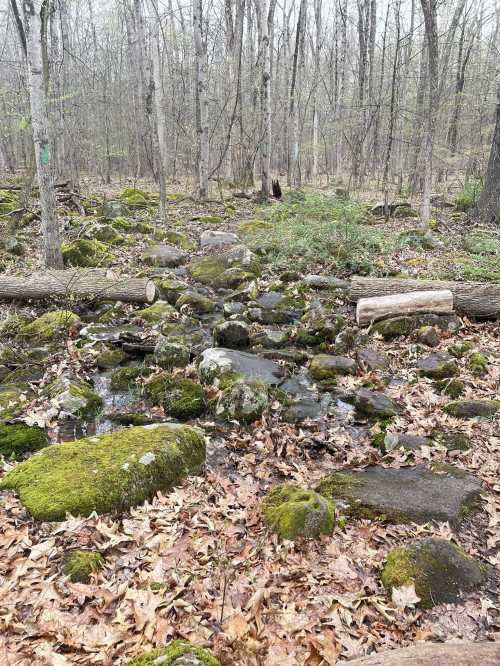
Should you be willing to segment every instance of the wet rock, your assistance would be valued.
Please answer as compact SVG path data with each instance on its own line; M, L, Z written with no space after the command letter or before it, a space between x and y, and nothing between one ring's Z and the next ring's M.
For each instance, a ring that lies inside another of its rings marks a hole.
M358 363L365 369L369 371L378 370L385 370L388 366L388 358L384 353L368 347L363 348L358 350L357 355Z
M95 510L98 514L125 510L152 498L158 490L167 491L177 482L189 475L198 472L205 460L205 444L203 435L198 429L171 424L149 426L123 429L109 434L49 446L16 467L5 476L0 485L4 489L11 489L17 491L24 506L36 520L49 521L65 520L66 514L88 516Z
M299 537L310 538L318 538L322 535L328 535L333 532L335 524L335 508L332 502L313 491L286 485L278 485L271 489L262 502L262 509L267 525L283 539L293 540Z
M420 465L401 469L372 466L360 472L337 472L323 478L317 489L322 495L346 502L346 512L354 517L371 519L383 517L390 522L397 523L414 522L422 524L432 520L449 523L454 526L458 525L468 513L478 508L481 484L478 478L448 464L443 473L436 473Z
M330 276L309 274L304 277L302 281L307 286L316 289L337 289L343 291L349 289L349 282Z
M91 341L114 342L123 341L140 340L139 334L141 330L138 326L131 324L117 325L97 324L93 324L83 328L80 332L80 337Z
M224 389L217 402L215 411L217 416L226 420L236 420L242 423L251 423L259 419L268 405L268 396L267 385L260 381L254 380L252 381L237 381Z
M200 244L202 248L220 247L238 244L240 242L238 236L233 233L219 231L207 230L200 235Z
M146 383L145 388L146 395L153 404L163 407L165 414L172 417L181 420L199 417L205 411L205 400L203 388L198 384L192 380L176 376L164 372L153 377Z
M270 349L279 349L285 347L289 341L289 334L285 331L278 329L267 329L269 330L260 331L252 336L252 344Z
M203 351L198 368L200 379L205 383L213 383L224 378L224 376L239 376L245 380L256 379L270 385L280 384L284 375L284 369L277 364L269 360L244 352L223 348L210 348Z
M435 327L431 326L422 326L417 333L417 340L422 344L429 347L433 348L439 345L440 341L440 336L438 331Z
M444 411L452 416L465 419L479 417L489 418L495 415L500 409L500 401L494 400L456 400L458 401L451 402L444 406Z
M213 332L214 341L217 346L235 349L245 348L249 346L250 341L249 326L246 322L238 320L231 320L222 322L214 327Z
M445 352L436 352L418 360L417 365L420 375L434 379L444 379L453 377L459 374L459 369L457 363L450 355Z
M453 603L459 600L463 592L479 587L483 581L485 576L484 571L479 562L470 557L459 547L444 539L434 538L427 538L405 547L394 550L389 553L381 577L384 586L389 590L406 586L413 585L416 593L420 600L417 604L422 608L430 608L438 604L447 603Z
M356 390L352 397L352 401L358 411L370 417L383 418L389 418L402 413L402 408L391 398L382 393L369 390L365 388L361 388Z
M180 295L175 304L176 308L179 310L185 306L189 307L191 311L197 314L207 314L213 312L215 308L215 303L210 299L195 291L187 291Z
M312 377L316 380L320 381L332 379L340 375L355 375L357 370L357 364L353 359L342 356L333 356L321 354L314 357L310 363L309 370Z
M149 265L163 267L174 267L178 266L186 261L187 257L186 253L175 246L166 244L157 244L147 249L143 256L143 261Z
M165 370L170 370L176 367L182 368L189 364L191 355L190 348L186 345L184 340L180 339L162 337L155 346L154 351L154 357L155 363Z

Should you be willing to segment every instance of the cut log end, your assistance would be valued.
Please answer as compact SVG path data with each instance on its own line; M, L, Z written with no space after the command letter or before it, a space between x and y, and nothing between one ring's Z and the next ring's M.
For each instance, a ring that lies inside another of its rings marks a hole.
M153 281L149 280L146 284L145 291L145 301L148 303L153 303L156 299L157 295L157 291L155 283Z
M360 298L357 303L356 318L358 325L367 325L375 321L390 317L420 313L448 314L453 312L453 294L449 289L439 291L420 291L367 298Z

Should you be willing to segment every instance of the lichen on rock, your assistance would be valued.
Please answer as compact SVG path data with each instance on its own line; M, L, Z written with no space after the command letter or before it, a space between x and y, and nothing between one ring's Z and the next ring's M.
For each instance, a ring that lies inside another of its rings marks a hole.
M250 423L260 418L263 412L268 405L268 392L267 387L264 383L257 380L244 381L238 380L225 387L217 401L216 410L216 415L227 420L235 420L245 423Z

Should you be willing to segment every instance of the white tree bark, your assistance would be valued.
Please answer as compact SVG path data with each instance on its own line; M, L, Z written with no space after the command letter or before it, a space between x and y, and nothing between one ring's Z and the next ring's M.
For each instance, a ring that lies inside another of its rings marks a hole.
M207 80L207 54L206 43L203 37L203 4L202 0L194 0L193 5L193 20L194 40L196 60L196 78L198 113L198 125L197 129L198 139L198 197L204 201L208 196L209 154L208 111Z
M162 75L162 63L161 54L162 32L157 0L151 0L151 4L153 9L153 20L155 24L153 28L154 40L152 51L154 90L154 100L156 119L156 125L158 148L158 170L160 198L159 214L162 221L166 220L166 188L167 160L166 125L164 95Z
M23 4L24 14L24 28L26 39L29 92L32 129L40 196L41 220L45 265L51 268L62 268L63 262L60 247L60 238L58 222L56 217L52 165L52 158L48 127L48 109L43 74L41 35L41 22L42 0L25 0Z

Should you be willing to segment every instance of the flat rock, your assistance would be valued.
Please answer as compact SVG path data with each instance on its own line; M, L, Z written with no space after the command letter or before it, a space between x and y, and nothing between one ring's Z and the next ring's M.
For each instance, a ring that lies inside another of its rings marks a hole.
M444 379L453 377L459 374L459 368L454 358L445 352L436 352L418 360L417 367L422 376L434 379Z
M202 248L218 247L227 246L238 244L240 240L237 235L233 233L211 230L205 230L200 237L200 244Z
M378 516L384 516L390 522L397 523L414 522L422 524L432 520L450 523L455 526L459 524L467 513L477 508L481 484L478 478L450 465L442 466L440 474L430 470L422 465L397 469L378 466L369 467L360 472L338 472L325 477L319 484L318 491L325 496L346 501L348 513L357 517L373 519Z
M352 401L358 411L368 416L386 418L398 415L402 412L401 407L391 398L382 393L369 390L365 388L360 388L353 394Z
M388 368L388 360L385 354L369 347L364 347L357 352L357 360L362 367L368 370L382 370Z
M325 354L319 354L312 359L309 370L312 377L318 381L332 379L340 375L356 375L357 363L351 358L343 356L333 356Z
M252 354L220 347L222 348L210 348L203 351L198 368L198 372L201 380L206 383L212 383L219 378L229 373L240 375L245 379L256 379L270 385L280 384L284 376L284 369L273 361L256 356Z
M174 245L162 244L158 244L146 249L143 257L145 262L151 265L162 267L174 267L178 266L186 261L188 254Z

